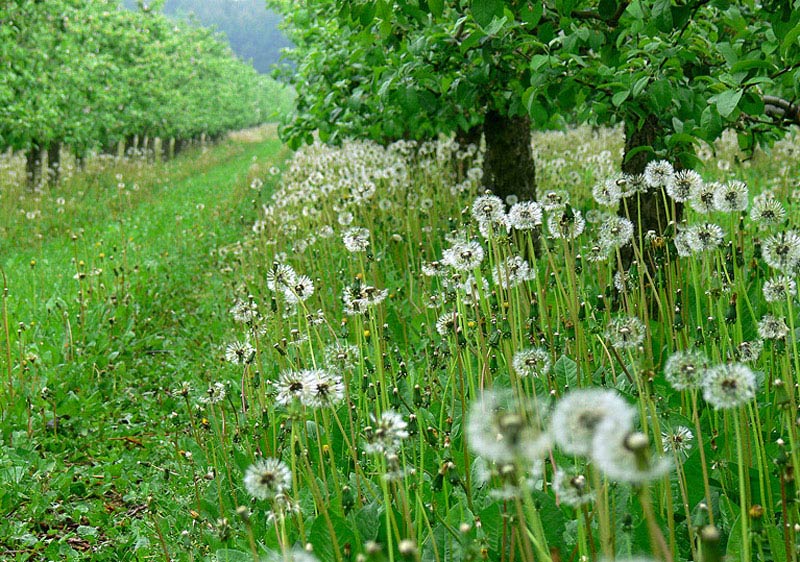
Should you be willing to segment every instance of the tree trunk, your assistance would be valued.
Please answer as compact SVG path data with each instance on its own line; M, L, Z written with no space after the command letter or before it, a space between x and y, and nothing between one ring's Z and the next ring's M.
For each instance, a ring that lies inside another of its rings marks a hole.
M633 242L637 244L641 243L647 233L651 231L658 235L664 235L670 222L677 222L681 220L684 206L680 203L673 203L663 188L650 188L646 192L634 194L626 198L620 203L618 214L630 219L634 226ZM648 163L658 158L653 151L663 147L663 141L665 134L664 126L655 115L650 115L642 122L626 121L625 155L623 159L622 170L626 175L642 175ZM624 266L627 267L633 261L633 248L627 245L622 252ZM648 265L651 269L656 265L652 262L655 257L646 252ZM677 171L683 167L680 162L670 162ZM638 151L628 158L629 154L641 147L649 147L653 149Z
M530 120L527 116L509 117L492 110L486 114L483 127L486 144L483 169L484 173L483 178L484 185L496 195L505 200L510 195L515 195L521 200L531 200L536 198L535 175L535 166L532 153Z
M34 190L41 188L42 178L42 164L43 156L45 151L38 144L34 142L26 153L26 176L29 189Z
M47 170L49 182L51 185L55 185L59 182L61 161L60 157L61 143L57 142L52 142L47 149Z
M175 156L176 152L176 141L175 137L171 137L169 140L167 156L169 160L173 160Z

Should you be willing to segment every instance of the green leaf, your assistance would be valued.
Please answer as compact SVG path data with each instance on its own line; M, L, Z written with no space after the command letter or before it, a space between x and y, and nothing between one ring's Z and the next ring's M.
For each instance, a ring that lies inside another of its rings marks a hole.
M671 31L673 27L673 20L671 8L671 0L656 0L656 1L652 9L652 17L656 27L660 31L666 33Z
M617 8L617 4L616 0L600 0L598 7L598 10L601 17L605 19L609 19L613 17L616 12Z
M539 22L543 14L543 6L542 2L538 1L531 4L526 5L520 8L520 17L525 23L531 26L536 26Z
M787 33L783 40L781 44L781 53L784 58L788 57L789 51L793 45L796 46L800 46L800 41L797 40L800 38L800 23L798 23Z
M680 144L693 144L698 141L695 137L687 133L678 133L668 136L667 141L667 148L673 148Z
M743 90L727 90L715 96L714 97L714 102L721 117L726 118L731 115L736 108L743 94Z
M494 18L489 25L485 27L485 32L487 36L491 36L497 34L497 32L501 30L508 20L505 16L501 18Z
M311 527L309 534L309 541L313 546L313 550L320 560L336 560L336 555L334 541L334 537L332 537L327 523L324 516L320 515L315 520ZM354 533L350 524L342 517L331 511L328 515L330 519L338 548L343 549L347 543L353 546L357 545Z
M629 161L636 155L642 152L646 152L655 155L654 149L650 146L638 146L626 152L625 157L625 162Z
M432 14L437 18L441 17L443 13L444 4L443 0L428 0L428 6Z
M549 55L537 54L532 57L530 63L530 69L533 73L549 62Z
M562 355L556 362L554 365L554 373L558 382L572 387L577 385L577 373L578 367L576 362L565 355Z
M757 59L752 60L742 60L738 61L731 66L730 72L733 74L744 71L748 71L756 68L769 70L773 68L774 64L765 60Z
M638 79L635 83L632 89L632 95L634 98L638 97L647 85L651 77L646 75Z
M622 90L624 91L619 91L615 93L612 97L612 104L616 107L620 107L624 101L628 99L630 92L629 90Z
M223 548L217 550L215 554L217 562L252 562L253 558L253 554L233 549Z
M501 18L503 15L504 4L502 0L472 0L472 11L474 19L481 27L487 27L495 17Z

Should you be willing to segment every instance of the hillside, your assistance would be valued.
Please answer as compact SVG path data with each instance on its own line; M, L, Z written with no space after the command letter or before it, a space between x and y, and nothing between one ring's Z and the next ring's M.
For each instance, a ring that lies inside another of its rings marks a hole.
M214 27L227 36L233 50L244 60L252 60L253 66L261 73L269 72L271 66L279 61L281 49L289 45L289 41L277 27L282 17L267 9L263 0L166 0L163 4L163 13L184 19L195 19L201 26ZM123 0L123 5L130 9L137 9L137 0ZM158 3L150 1L151 6Z

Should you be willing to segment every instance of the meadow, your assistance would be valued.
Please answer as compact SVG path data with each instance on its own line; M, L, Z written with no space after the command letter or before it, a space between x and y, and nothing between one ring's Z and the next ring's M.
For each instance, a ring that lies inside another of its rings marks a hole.
M796 339L800 138L791 135L766 152L747 157L728 136L700 151L703 168L692 174L658 161L639 179L618 173L623 146L620 130L584 127L533 135L539 201L502 201L481 190L481 148L457 146L450 138L429 142L312 144L290 154L270 128L230 136L215 147L195 148L170 162L153 163L142 157L93 159L52 187L32 192L20 180L25 164L11 154L0 159L2 262L0 505L0 549L4 560L210 560L430 561L735 560L797 560L800 528L794 467L799 465L796 375L800 356ZM631 224L615 214L620 201L663 186L684 216L663 233L635 235Z

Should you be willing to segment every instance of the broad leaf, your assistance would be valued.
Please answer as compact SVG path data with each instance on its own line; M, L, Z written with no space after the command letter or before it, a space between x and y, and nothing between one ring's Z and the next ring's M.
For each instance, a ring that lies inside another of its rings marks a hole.
M715 103L720 116L726 118L730 116L736 108L743 94L743 90L727 90L715 96Z
M503 15L504 4L502 0L472 0L472 11L474 19L481 27L487 27L495 17L501 18Z

